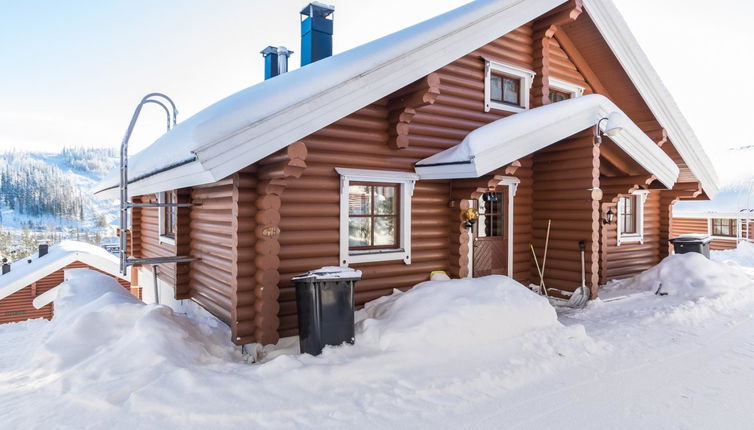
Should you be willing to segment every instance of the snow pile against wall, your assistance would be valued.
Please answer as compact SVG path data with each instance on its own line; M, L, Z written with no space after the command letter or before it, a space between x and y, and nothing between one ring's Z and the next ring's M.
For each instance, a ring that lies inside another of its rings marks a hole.
M165 372L199 365L218 364L233 358L233 350L225 344L226 332L193 322L176 314L168 307L156 305L146 305L131 295L111 277L86 269L76 270L58 289L53 320L44 328L43 339L30 364L37 371L51 377L60 377L62 382L86 391L93 398L100 396L110 402L127 395ZM137 375L137 378L123 378L124 375Z
M406 292L396 290L392 295L383 297L367 304L357 317L361 319L357 331L357 342L376 345L381 349L415 349L451 347L470 347L486 343L498 343L537 329L561 327L554 309L544 297L538 296L517 282L507 277L497 275L474 279L460 279L445 281L429 281L421 283Z
M683 297L691 299L702 297L708 298L720 295L739 288L752 286L752 280L738 269L738 268L710 260L698 253L689 253L685 254L675 254L667 257L657 265L622 284L625 289L656 292L662 284L661 291L669 295Z
M728 263L732 262L741 266L746 266L750 268L754 268L754 243L746 242L739 242L736 249L723 250L717 251L712 251L710 256L713 261Z

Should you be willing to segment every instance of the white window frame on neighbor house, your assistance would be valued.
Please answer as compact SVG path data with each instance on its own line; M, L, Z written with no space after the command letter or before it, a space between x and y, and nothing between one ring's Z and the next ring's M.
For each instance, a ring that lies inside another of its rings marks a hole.
M637 196L636 215L636 233L628 234L621 234L623 220L620 202L620 196L617 207L617 245L619 246L624 243L638 243L643 244L644 238L644 209L645 203L649 194L649 190L638 190L631 193L631 195Z
M565 93L570 94L570 98L574 98L581 97L585 90L585 88L575 84L566 81L550 77L548 87L551 89Z
M411 201L415 183L420 177L414 173L406 172L342 168L335 168L336 172L341 176L340 205L340 266L346 266L350 264L394 260L401 260L406 264L411 264ZM365 250L350 250L349 243L349 186L351 182L366 182L399 184L400 192L398 247L393 249Z
M535 74L533 71L506 64L485 58L485 84L484 88L485 106L485 112L489 112L492 108L511 112L521 112L529 109L530 103L530 92ZM491 99L491 74L499 74L520 79L519 90L519 99L520 105L518 106L511 104L495 101Z
M742 233L743 224L741 219L737 215L733 216L717 215L709 217L708 216L707 221L708 234L712 239L723 240L736 241L740 241L743 237ZM713 219L736 219L736 236L725 236L715 235L713 229Z
M176 243L175 237L166 236L165 225L164 221L166 214L166 207L158 207L158 219L159 239L159 243L164 244L171 245L175 245ZM174 191L163 192L157 193L158 203L166 203L167 199L167 193L171 193ZM177 216L173 220L173 229L175 230L176 226ZM176 211L176 207L172 207L173 211Z

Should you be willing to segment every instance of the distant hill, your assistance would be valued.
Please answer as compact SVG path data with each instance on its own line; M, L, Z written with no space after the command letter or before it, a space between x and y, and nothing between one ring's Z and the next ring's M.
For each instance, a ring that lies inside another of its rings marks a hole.
M116 150L109 148L66 148L59 153L46 153L15 151L0 153L0 223L5 229L56 230L75 228L82 231L103 230L117 215L113 202L96 200L91 194L91 189L102 177L108 171L116 167L118 162Z

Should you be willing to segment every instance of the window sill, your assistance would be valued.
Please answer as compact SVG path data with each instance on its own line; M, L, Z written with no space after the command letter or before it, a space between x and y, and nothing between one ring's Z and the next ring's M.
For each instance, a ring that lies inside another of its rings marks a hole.
M177 244L176 243L175 238L161 235L160 237L159 235L159 242L160 244L173 245L173 246Z
M404 249L391 249L389 250L382 250L376 251L372 250L356 251L350 251L345 262L340 262L347 266L350 264L397 260L402 260L406 264L410 264L410 256Z
M516 113L521 112L528 110L528 107L514 105L501 102L490 101L487 106L487 111L494 109L499 110Z
M729 240L734 241L738 240L738 237L736 236L719 236L711 235L710 238L714 240Z
M639 235L628 235L624 236L619 236L618 241L618 247L622 244L633 243L639 243L643 244L643 237Z

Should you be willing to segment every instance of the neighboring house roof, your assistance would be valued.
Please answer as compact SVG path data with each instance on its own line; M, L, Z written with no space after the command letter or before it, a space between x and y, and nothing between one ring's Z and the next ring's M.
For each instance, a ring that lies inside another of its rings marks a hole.
M590 127L599 122L601 118L610 117L607 123L603 122L602 128L612 124L620 128L610 139L668 188L672 188L679 174L679 167L659 147L610 100L598 93L546 105L503 118L483 126L469 133L461 143L418 162L415 169L421 178L438 179L478 177Z
M754 218L754 181L749 183L732 185L721 190L713 199L705 201L696 201L692 200L676 202L673 206L673 216L684 217L709 217L744 218Z
M0 276L0 300L57 271L76 261L80 262L127 281L129 277L119 274L119 259L102 248L86 243L69 240L65 240L49 248L48 254L41 257L36 254L13 263L10 272Z
M130 195L137 195L215 182L257 161L432 72L526 23L565 2L565 0L479 0L390 35L265 81L230 96L208 107L174 128L129 161ZM586 10L683 158L710 198L717 192L717 179L710 162L690 128L615 7L607 0L583 0ZM119 177L115 170L95 188L95 193L108 197L116 197Z

